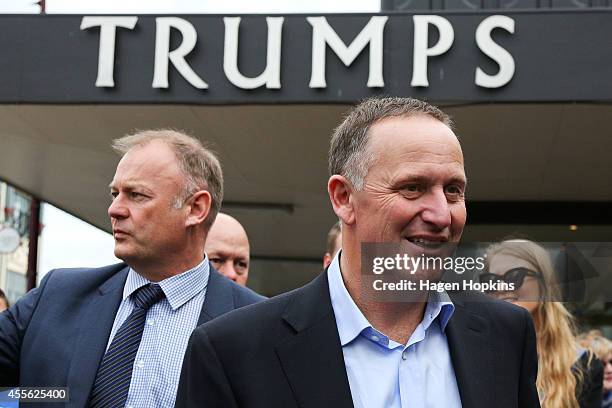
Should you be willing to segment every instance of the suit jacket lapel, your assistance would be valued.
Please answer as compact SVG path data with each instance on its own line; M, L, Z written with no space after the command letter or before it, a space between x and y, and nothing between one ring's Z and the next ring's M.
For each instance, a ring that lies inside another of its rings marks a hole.
M456 306L455 311L446 328L447 340L463 408L491 407L496 405L494 393L486 392L491 389L491 382L495 380L495 359L489 343L490 339L487 335L488 328L486 320L474 313L467 310L461 300L453 298L453 302Z
M123 289L129 269L124 263L121 270L113 275L103 284L84 308L79 321L80 332L75 345L74 353L69 370L67 383L70 387L70 401L66 407L82 407L86 405L100 363L105 351L119 305L122 299Z
M198 321L198 326L209 321L216 317L235 309L235 305L233 295L232 285L230 280L224 277L209 264L210 268L209 280L207 286L205 297L201 312Z
M325 272L295 295L285 311L283 318L296 332L294 337L276 347L276 351L291 388L300 407L353 407L352 399L341 346L329 293L327 273Z

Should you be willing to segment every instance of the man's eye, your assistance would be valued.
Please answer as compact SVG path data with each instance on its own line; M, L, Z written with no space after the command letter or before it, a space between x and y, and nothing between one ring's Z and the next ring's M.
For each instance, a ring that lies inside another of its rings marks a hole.
M402 187L402 191L405 195L412 196L416 196L423 192L423 188L424 187L419 184L408 184Z
M445 192L446 190L446 195L447 194L454 197L461 198L464 196L464 189L460 186L456 185L453 185L446 187Z
M118 195L118 192L110 192L109 194L111 201L115 199Z

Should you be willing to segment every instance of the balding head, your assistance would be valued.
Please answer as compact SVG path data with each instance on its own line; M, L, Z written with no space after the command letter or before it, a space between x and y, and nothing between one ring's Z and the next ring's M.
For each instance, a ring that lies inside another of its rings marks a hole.
M205 245L205 251L214 267L225 276L241 285L245 286L248 278L250 251L248 238L245 230L241 224L234 218L224 213L219 213L208 234Z

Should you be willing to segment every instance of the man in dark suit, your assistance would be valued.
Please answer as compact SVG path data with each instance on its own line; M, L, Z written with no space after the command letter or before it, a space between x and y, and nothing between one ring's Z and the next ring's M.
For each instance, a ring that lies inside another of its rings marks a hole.
M112 147L123 155L110 187L112 199L109 211L115 242L115 255L126 263L95 269L60 269L49 272L39 287L31 291L0 316L0 386L68 387L69 402L54 404L45 402L40 406L93 407L120 407L127 406L170 407L174 405L181 364L190 333L196 326L232 310L262 300L259 295L224 278L210 265L203 249L207 234L219 210L223 193L223 180L219 160L196 139L174 130L143 131L117 140Z
M325 272L305 287L226 315L194 330L186 353L177 398L177 408L198 407L394 407L539 407L536 385L537 362L533 324L528 314L520 308L473 294L450 298L447 293L416 292L409 301L389 301L363 296L362 265L362 242L401 244L413 256L423 253L442 253L444 247L459 242L466 220L465 194L466 182L461 147L451 128L449 116L425 102L407 98L368 99L352 110L333 135L330 150L328 191L333 208L342 225L342 248Z

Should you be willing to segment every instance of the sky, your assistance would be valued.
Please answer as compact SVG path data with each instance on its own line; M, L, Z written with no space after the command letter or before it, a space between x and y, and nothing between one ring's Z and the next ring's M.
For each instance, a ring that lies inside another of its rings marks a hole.
M380 0L232 0L228 1L190 0L46 0L46 13L51 14L198 14L298 13L378 12L380 8ZM111 235L78 219L48 204L42 206L42 222L44 226L39 243L39 258L38 267L40 280L50 269L61 267L95 267L111 264L119 261L113 255L114 240ZM2 0L0 4L0 14L40 14L40 8L34 0Z
M189 14L206 13L210 14L251 13L314 13L355 12L377 12L380 8L380 0L292 0L288 1L276 0L231 0L227 1L193 0L46 0L46 12L50 14L87 14L110 13L159 14ZM0 2L0 13L39 13L39 9L34 0L5 0Z
M43 204L41 220L43 227L39 243L38 279L40 279L51 269L62 267L97 267L120 262L113 254L114 242L112 235L93 226L49 204Z

